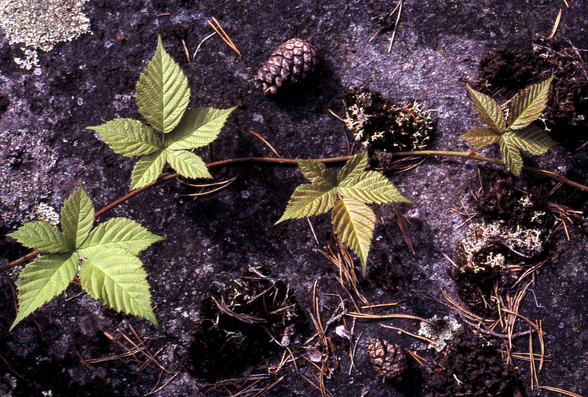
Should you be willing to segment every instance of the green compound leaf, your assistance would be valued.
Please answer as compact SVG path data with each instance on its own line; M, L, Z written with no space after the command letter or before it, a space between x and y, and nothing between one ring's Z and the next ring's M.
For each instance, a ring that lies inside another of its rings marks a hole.
M81 246L91 229L94 221L94 206L81 185L65 202L61 212L61 224L65 243L69 251L73 251L77 248Z
M367 267L367 260L376 219L372 210L366 204L352 198L346 198L336 202L332 212L332 222L337 236L357 254L361 261L364 275Z
M540 155L544 154L553 146L558 144L548 136L544 130L534 125L531 125L521 130L513 131L509 130L505 134L517 147L534 155Z
M492 129L484 127L480 127L472 129L465 134L460 136L460 138L475 146L479 148L499 142L501 133L492 130Z
M311 160L298 160L297 163L303 175L309 182L314 183L324 183L333 187L337 186L337 181L335 177L331 172L327 170L325 165L326 164Z
M180 122L166 138L166 148L171 150L190 149L202 147L208 145L216 139L221 131L228 117L237 107L233 107L228 109L200 108L192 110L186 111Z
M19 304L17 316L10 328L10 331L23 319L47 302L64 291L69 284L74 278L77 273L79 260L76 253L68 253L66 254L53 254L40 257L24 267L20 275L18 284L19 298Z
M156 51L147 68L141 75L136 87L136 98L139 111L155 130L168 134L178 124L188 105L190 95L190 91L186 77L180 68L164 49L160 36Z
M79 251L82 256L89 256L85 249L99 249L104 250L119 249L123 249L134 255L138 255L141 251L156 242L165 240L165 238L154 234L150 232L138 223L130 219L120 217L113 218L104 223L100 224L91 232Z
M355 155L348 160L336 178L339 183L347 179L353 179L358 175L362 173L367 166L368 162L368 152L364 152Z
M99 126L87 127L87 128L98 132L111 149L118 154L128 157L151 154L162 149L163 145L160 138L154 132L151 128L139 121L132 119L123 118L112 120Z
M550 85L553 79L553 76L543 82L529 86L516 95L510 108L509 121L509 129L514 130L524 128L534 121L538 119L545 108L547 103Z
M515 175L515 176L519 177L522 169L523 163L521 155L519 150L517 146L517 141L509 135L506 134L501 137L500 142L500 147L504 163L508 171Z
M29 248L43 252L60 253L68 252L69 250L65 242L62 232L54 226L46 222L37 221L25 224L12 233L7 235L15 239L20 243Z
M92 297L101 301L104 305L117 311L143 317L150 321L159 329L159 325L151 306L151 296L147 279L147 274L143 268L142 263L139 259L126 251L121 249L113 249L107 250L97 249L89 250L85 251L88 255L87 260L80 268L80 279L82 286Z
M467 84L467 88L473 101L476 112L483 122L489 126L491 130L499 133L504 132L506 125L504 114L500 106L491 98L473 89Z
M131 176L131 190L142 187L156 180L162 172L163 168L166 163L167 155L166 151L160 151L143 157L135 164Z
M341 182L338 189L339 194L346 198L352 198L367 204L375 203L380 204L391 202L403 202L410 203L411 201L402 196L393 184L383 175L379 172L375 171L365 171L351 179L347 179Z
M203 160L195 154L189 151L183 150L167 150L166 148L167 160L173 169L184 177L192 179L198 179L203 178L212 179L207 167Z
M315 184L305 184L297 187L289 201L286 209L283 215L276 223L277 224L287 219L307 217L324 213L329 211L334 206L337 199L337 192L335 188L325 183L317 183Z

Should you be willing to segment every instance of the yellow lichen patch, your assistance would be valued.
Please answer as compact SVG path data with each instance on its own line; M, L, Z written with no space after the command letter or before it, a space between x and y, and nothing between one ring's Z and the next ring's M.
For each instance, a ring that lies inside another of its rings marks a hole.
M0 0L0 24L10 44L20 43L27 47L31 47L35 50L51 51L56 43L70 41L77 38L81 35L90 32L90 20L82 13L82 7L86 0Z

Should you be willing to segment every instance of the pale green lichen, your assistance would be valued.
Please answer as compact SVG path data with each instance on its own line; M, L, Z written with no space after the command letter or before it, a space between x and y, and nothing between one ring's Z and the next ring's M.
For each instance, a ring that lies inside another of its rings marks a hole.
M446 346L448 341L454 337L456 331L461 328L461 324L455 319L453 315L445 316L441 319L436 315L429 319L430 322L421 322L421 325L418 334L436 342L436 344L432 343L428 345L428 349L434 349L440 353Z
M86 33L90 33L90 20L82 13L82 5L89 0L0 0L0 24L10 44L20 43L29 48L29 53L25 51L25 59L15 58L16 62L22 67L28 69L32 68L31 64L37 66L35 59L36 55L29 54L30 52L39 50L50 51L56 43L73 40Z
M30 70L34 67L39 67L39 60L37 51L33 49L29 48L21 48L22 52L23 50L24 57L22 58L15 57L14 60L22 69Z
M465 260L461 270L464 271L472 270L476 272L482 271L489 267L492 268L496 267L501 268L505 267L505 258L503 254L496 251L503 247L521 257L530 258L542 252L543 250L543 243L540 230L531 228L527 229L517 225L516 229L511 229L505 226L501 220L490 224L474 224L470 225L466 237L460 244L462 254Z

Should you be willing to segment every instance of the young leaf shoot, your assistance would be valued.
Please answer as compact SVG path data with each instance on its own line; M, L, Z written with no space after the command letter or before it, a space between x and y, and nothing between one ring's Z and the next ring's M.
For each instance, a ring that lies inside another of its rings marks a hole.
M336 178L322 163L310 160L299 160L298 164L303 176L311 183L301 185L297 187L291 197L284 213L276 224L288 219L308 217L325 213L332 210L332 224L337 236L358 255L362 263L364 275L366 271L368 255L376 219L374 212L365 204L383 204L391 202L411 202L404 198L386 177L377 171L365 171L368 160L367 153L362 153L352 157L344 166Z
M110 148L118 154L129 157L144 156L136 163L131 176L131 189L140 188L156 180L161 174L166 163L184 177L192 179L205 178L212 178L203 160L191 150L206 146L216 139L228 117L235 108L225 109L201 108L193 110L187 110L190 94L187 78L177 64L165 50L159 36L156 52L137 82L136 97L138 109L149 125L143 123L137 120L125 118L112 120L98 126L86 127L99 133Z
M151 233L136 222L125 218L113 218L93 229L94 215L94 206L82 186L65 201L61 214L62 231L47 222L33 222L25 224L9 235L25 246L45 253L23 268L18 281L18 312L10 330L31 313L64 291L78 273L83 287L91 296L114 310L146 318L159 328L158 324L151 306L151 297L146 273L140 260L136 255L151 244L165 239Z
M501 108L492 98L472 89L468 84L467 88L473 101L477 115L488 127L476 127L460 137L479 149L490 144L498 143L502 154L503 160L508 171L519 177L523 164L520 150L524 150L534 155L542 155L552 146L556 144L542 129L532 123L540 117L547 104L549 89L553 76L543 82L528 87L514 97L509 108L508 121L505 117Z

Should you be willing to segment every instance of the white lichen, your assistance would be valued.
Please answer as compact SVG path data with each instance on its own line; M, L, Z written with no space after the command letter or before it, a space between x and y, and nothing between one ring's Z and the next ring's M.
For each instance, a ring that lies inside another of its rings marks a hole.
M488 267L497 267L502 268L506 267L504 254L495 251L502 246L519 256L529 258L542 252L543 250L543 242L540 238L541 234L541 230L530 228L524 228L519 225L515 229L511 229L505 226L501 220L490 224L474 224L470 225L466 237L460 244L465 261L465 265L462 269L463 272L467 269L477 272L481 271Z
M461 328L461 324L455 319L453 315L444 316L442 320L437 317L435 314L428 322L421 322L421 325L418 334L436 342L436 344L431 342L428 346L429 349L434 349L439 352L443 350L446 346L448 341L454 337L456 331Z
M44 203L40 203L35 212L35 216L37 220L47 222L55 226L59 224L60 220L60 216L55 210L55 209L48 205Z
M30 70L33 66L38 66L37 54L37 50L51 51L55 44L73 40L86 33L90 33L90 20L83 14L82 7L88 0L0 0L0 26L3 30L10 44L21 43L29 50L25 52L25 59L15 58L16 62L23 68Z

